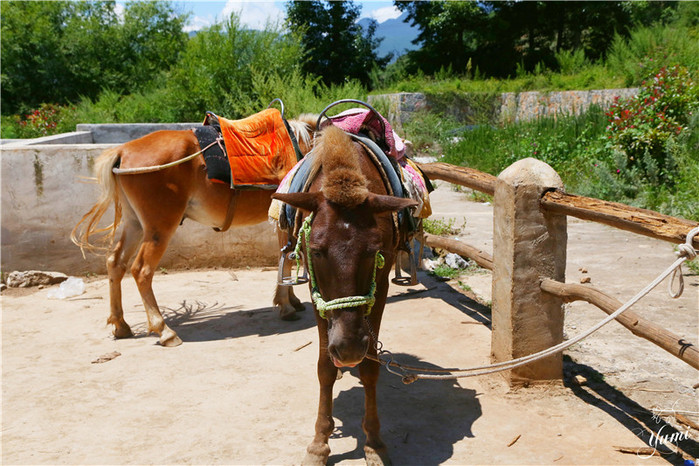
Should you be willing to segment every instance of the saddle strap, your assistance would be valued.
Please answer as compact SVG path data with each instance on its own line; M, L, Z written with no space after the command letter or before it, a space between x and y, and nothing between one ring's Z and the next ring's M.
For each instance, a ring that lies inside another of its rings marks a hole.
M215 232L224 232L228 230L232 224L236 208L237 203L237 199L241 191L236 189L231 189L231 194L225 219L223 224L220 228L214 227Z
M303 158L303 154L301 151L296 137L288 122L284 117L282 120L288 133L290 138L296 155L297 161L299 161Z

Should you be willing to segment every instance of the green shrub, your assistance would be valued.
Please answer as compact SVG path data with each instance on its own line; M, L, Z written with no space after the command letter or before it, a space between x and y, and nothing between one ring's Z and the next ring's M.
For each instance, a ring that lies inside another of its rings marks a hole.
M72 123L71 115L76 108L69 106L62 106L54 104L42 104L38 108L31 110L27 115L21 115L3 116L2 123L2 138L19 139L26 139L35 138L57 134L65 132L74 131L76 127Z
M456 226L456 218L449 218L447 219L423 219L423 225L424 231L428 233L440 236L457 235L460 231L460 227ZM465 225L465 220L462 225Z
M699 89L695 85L686 67L674 66L669 68L663 67L651 78L643 82L638 94L630 99L616 99L607 114L609 118L609 137L614 144L627 155L627 168L637 168L644 177L653 182L672 183L676 169L674 157L668 157L666 142L673 136L677 136L686 129L692 112L699 108Z
M621 78L625 87L641 85L642 81L665 65L678 63L684 65L694 72L699 71L699 33L697 27L669 27L658 24L650 27L641 27L634 30L628 39L618 35L613 40L606 58L606 65L610 73ZM685 2L689 4L696 2Z

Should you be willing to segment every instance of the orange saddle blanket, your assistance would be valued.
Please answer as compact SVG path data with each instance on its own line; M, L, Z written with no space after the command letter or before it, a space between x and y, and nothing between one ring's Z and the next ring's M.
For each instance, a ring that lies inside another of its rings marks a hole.
M218 116L231 169L231 187L240 187L275 188L294 165L297 161L293 145L278 109L270 108L249 117L239 120L229 120Z

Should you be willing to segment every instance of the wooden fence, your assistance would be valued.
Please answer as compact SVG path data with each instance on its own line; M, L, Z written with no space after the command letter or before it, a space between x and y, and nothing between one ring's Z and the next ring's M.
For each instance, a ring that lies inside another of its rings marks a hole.
M688 232L699 225L698 223L616 203L566 193L556 172L544 162L531 158L518 161L506 169L498 177L473 169L436 162L419 165L429 178L461 185L493 196L494 222L493 255L462 242L426 234L425 243L430 246L445 249L470 258L482 267L493 271L492 360L500 362L528 355L563 342L563 303L584 300L611 314L623 305L618 300L591 286L564 283L567 239L567 216L600 223L639 234L675 243L684 243ZM625 311L616 319L633 333L654 343L699 370L699 351L695 345L630 311ZM510 384L562 378L562 355L558 354L509 371ZM693 247L699 250L699 237L694 237Z

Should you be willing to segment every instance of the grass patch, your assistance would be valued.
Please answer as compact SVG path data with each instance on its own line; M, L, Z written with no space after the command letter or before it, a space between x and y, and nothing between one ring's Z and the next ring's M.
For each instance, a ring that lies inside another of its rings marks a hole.
M455 235L459 233L461 228L466 225L466 220L464 220L460 227L455 225L457 221L455 218L441 219L428 219L423 219L423 228L425 232L440 236L444 236Z
M434 268L431 272L431 274L441 277L451 279L458 277L462 275L465 269L454 269L445 264L440 264Z

